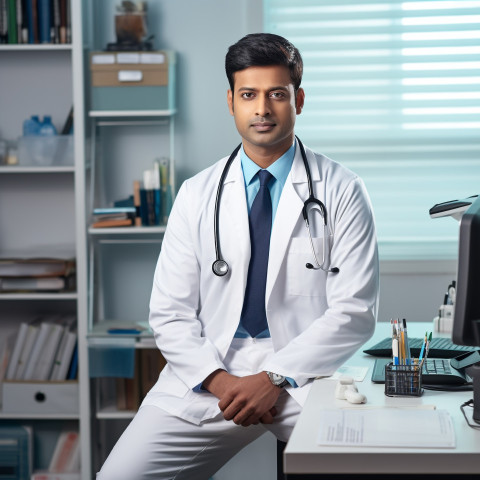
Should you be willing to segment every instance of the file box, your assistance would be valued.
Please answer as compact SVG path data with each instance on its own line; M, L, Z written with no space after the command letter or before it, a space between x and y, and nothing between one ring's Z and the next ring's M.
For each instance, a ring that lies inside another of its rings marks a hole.
M144 51L142 52L91 52L90 57L91 83L91 98L92 110L96 111L161 110L175 110L175 54L171 51Z
M39 382L11 381L3 382L2 409L3 413L30 414L58 414L56 415L66 414L79 415L78 381L67 381L55 382L51 381Z
M70 166L74 165L74 148L73 135L37 136L23 136L19 138L18 145L18 163L22 166Z

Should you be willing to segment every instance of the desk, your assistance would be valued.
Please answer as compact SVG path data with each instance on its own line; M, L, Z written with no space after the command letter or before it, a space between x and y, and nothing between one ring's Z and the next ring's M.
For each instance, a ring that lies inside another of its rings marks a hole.
M383 384L373 384L370 380L375 357L363 354L364 350L391 334L390 322L378 324L375 335L345 364L352 366L368 366L369 370L363 382L357 382L358 390L367 396L367 403L353 408L410 405L436 405L437 409L447 409L451 415L454 423L456 438L456 449L431 449L352 447L331 447L317 445L316 441L319 425L319 413L322 408L341 408L348 405L345 400L337 400L334 396L336 381L327 378L315 380L301 414L284 451L284 471L288 478L312 478L310 474L415 474L480 474L480 430L474 430L467 425L460 408L461 404L473 397L473 392L439 392L426 390L421 397L385 397ZM426 330L433 330L433 323L410 323L408 325L409 337L422 337Z

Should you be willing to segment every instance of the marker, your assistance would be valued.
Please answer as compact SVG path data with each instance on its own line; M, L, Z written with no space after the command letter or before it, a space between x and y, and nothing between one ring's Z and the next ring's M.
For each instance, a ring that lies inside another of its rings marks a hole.
M399 348L398 339L395 337L392 342L392 349L394 365L399 365Z

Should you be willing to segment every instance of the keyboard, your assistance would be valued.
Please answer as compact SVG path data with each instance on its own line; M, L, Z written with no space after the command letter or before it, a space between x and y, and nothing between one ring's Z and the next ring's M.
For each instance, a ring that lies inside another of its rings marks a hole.
M450 365L450 359L435 359L427 358L424 362L422 373L422 381L424 385L464 385L470 383L471 379L462 371L456 369ZM393 360L390 358L380 358L375 360L372 376L372 382L377 383L385 383L385 366Z
M428 355L429 359L438 358L453 358L464 353L472 352L478 350L478 347L464 346L455 345L449 338L433 338L430 343L430 347ZM379 357L392 357L392 351L391 347L392 343L392 339L388 337L371 347L363 351L364 353ZM409 338L409 345L412 358L413 357L418 357L424 340L423 338Z

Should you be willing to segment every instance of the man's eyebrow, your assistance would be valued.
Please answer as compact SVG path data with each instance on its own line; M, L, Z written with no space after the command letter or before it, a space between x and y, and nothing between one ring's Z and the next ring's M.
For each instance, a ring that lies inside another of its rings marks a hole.
M269 91L279 90L288 91L288 88L289 87L280 85L281 86L273 86L267 89ZM237 92L246 91L256 91L259 89L252 87L245 86L243 87L238 88Z

